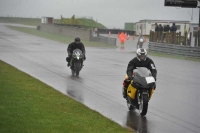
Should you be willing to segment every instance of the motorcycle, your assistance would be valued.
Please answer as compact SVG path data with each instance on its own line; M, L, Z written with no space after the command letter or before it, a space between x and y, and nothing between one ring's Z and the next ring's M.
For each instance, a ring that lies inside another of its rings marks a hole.
M144 41L144 37L140 37L137 44L137 48L142 48Z
M70 67L71 65L70 69L71 68L72 75L75 75L75 73L77 77L78 76L80 72L81 68L82 70L83 64L84 56L81 50L79 49L75 49L74 51L73 49L72 57L70 61Z
M155 88L155 80L152 75L150 71L146 68L142 67L139 67L133 71L134 75L130 81L126 82L125 83L126 79L123 83L123 96L124 94L124 90L126 90L125 87L127 88L127 96L126 101L127 99L127 104L128 108L130 111L136 108L137 109L138 109L141 116L145 116L147 113L148 107L148 103L151 98ZM127 79L127 74L126 77Z

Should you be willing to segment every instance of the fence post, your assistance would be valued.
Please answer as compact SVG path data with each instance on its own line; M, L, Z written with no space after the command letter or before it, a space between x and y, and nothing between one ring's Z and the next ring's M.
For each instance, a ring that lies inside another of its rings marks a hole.
M154 32L154 35L153 42L156 42L157 38L157 32Z
M154 33L154 31L150 31L150 41L153 42L154 42L155 31Z
M172 44L172 32L170 32L169 43Z
M198 46L197 40L198 36L198 32L195 32L194 34L195 38L195 42L194 46Z
M152 31L150 29L149 40L151 42Z
M179 42L179 33L177 31L176 36L176 42L175 42L178 46Z
M156 32L152 31L152 42L155 42L154 37L155 37L155 33Z
M166 32L166 38L165 36L166 40L167 45L169 42L169 32Z
M184 36L184 45L186 46L187 34L185 31Z
M160 32L157 32L158 36L157 38L157 42L161 41L160 40Z
M176 32L171 33L173 34L172 39L172 44L175 44L176 38Z
M197 47L200 47L199 43L200 44L199 40L200 42L200 39L198 39L200 35L199 36L200 32L197 31Z
M181 43L181 32L177 33L179 34L179 46Z
M187 45L190 46L191 46L191 37L192 33L191 32L187 33L190 34L189 37L189 39L187 39Z

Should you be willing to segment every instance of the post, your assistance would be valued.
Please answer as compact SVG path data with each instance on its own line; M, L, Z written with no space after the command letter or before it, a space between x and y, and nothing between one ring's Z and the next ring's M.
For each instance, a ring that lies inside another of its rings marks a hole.
M185 32L184 35L184 43L185 47L187 45L186 41L187 43L187 32Z
M157 31L154 32L154 37L153 42L157 42Z
M179 46L181 43L181 32L179 32Z
M194 47L195 46L199 47L198 46L197 42L198 36L198 32L196 32L194 33L195 39Z
M149 40L151 43L152 32L150 29Z
M198 34L198 47L200 47L200 7L199 9L199 21Z
M166 32L166 38L165 36L166 40L167 45L169 42L169 32L170 31Z
M155 32L153 31L152 31L152 37L151 41L154 42L155 42L155 38L154 40L155 36Z
M176 33L176 39L175 44L178 44L178 41L179 35L180 34Z

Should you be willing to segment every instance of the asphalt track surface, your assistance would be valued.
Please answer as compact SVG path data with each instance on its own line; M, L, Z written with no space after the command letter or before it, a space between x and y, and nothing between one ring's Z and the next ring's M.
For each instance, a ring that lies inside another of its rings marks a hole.
M67 95L82 103L92 109L97 111L107 117L121 125L135 130L140 133L200 133L200 127L200 62L187 61L153 56L148 56L154 60L154 61L158 71L157 79L157 88L150 101L147 116L142 118L137 110L130 112L127 107L125 99L122 96L122 81L124 80L126 68L128 63L135 55L130 49L134 50L136 45L134 41L125 43L127 49L121 50L119 48L115 49L110 49L86 48L87 59L84 63L84 67L80 73L80 77L72 76L70 70L67 66L65 60L67 55L66 51L67 45L57 42L23 33L9 29L2 25L0 25L0 60L4 61L20 70L25 72L34 77L51 86L62 93Z

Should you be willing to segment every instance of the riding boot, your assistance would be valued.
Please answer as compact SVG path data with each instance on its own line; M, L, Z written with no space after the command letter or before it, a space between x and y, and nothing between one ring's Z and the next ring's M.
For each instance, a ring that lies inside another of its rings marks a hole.
M69 68L70 64L70 57L66 57L67 65Z
M67 64L68 68L70 65L69 61Z
M126 100L127 98L127 88L123 87L123 96Z

